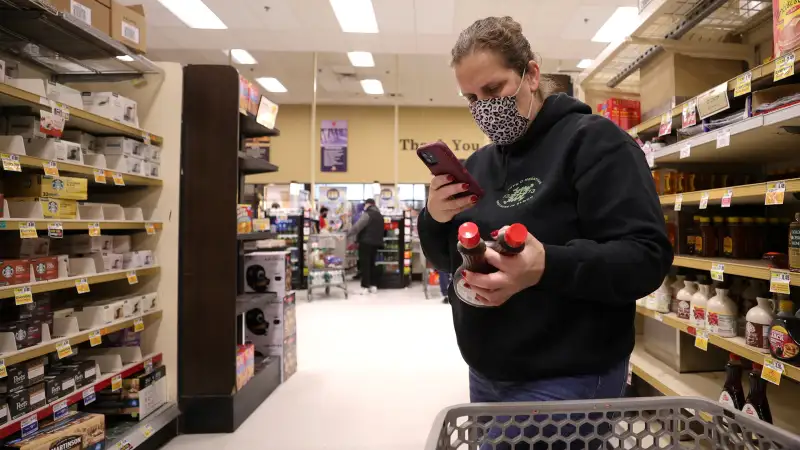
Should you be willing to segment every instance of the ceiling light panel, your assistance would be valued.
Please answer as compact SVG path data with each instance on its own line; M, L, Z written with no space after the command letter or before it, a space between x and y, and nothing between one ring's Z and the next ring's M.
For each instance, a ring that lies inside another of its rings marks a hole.
M610 43L629 36L636 28L638 24L638 7L618 7L611 16L601 27L591 40L597 42Z
M348 33L377 33L379 32L373 6L371 0L329 0L335 15L343 32Z
M366 94L371 95L383 95L384 93L383 87L381 81L376 79L365 79L360 81L362 88Z
M289 91L286 88L278 79L271 77L262 77L255 80L268 91L275 93L284 93Z
M347 54L349 59L351 63L354 67L374 67L375 65L373 57L371 53L367 52L356 51L354 52L348 52Z
M161 4L176 16L190 28L203 29L227 29L227 27L211 9L200 0L158 0Z
M235 63L245 65L254 65L258 63L257 61L250 53L243 49L231 49L230 53L226 50L223 51L226 55L229 54Z
M116 59L126 62L133 62L134 60L132 56L126 55L120 55L122 56L117 56Z

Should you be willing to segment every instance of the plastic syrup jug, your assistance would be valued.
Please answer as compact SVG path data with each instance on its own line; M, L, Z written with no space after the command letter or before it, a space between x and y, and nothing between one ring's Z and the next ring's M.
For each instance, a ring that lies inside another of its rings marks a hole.
M710 292L710 285L707 279L699 282L698 290L693 294L691 302L691 317L692 325L697 329L705 329L706 325L706 310Z
M787 296L783 295L779 297L779 312L773 320L770 330L769 338L770 342L770 353L776 358L782 361L795 365L800 364L800 319L792 315L793 309L793 303Z
M689 280L684 280L684 287L677 293L678 303L678 308L676 313L679 318L689 320L691 316L691 303L692 297L697 291L696 282Z
M661 286L655 291L654 295L648 298L647 308L662 313L668 313L672 297L672 291L670 287L671 281L667 276L662 282Z
M711 333L724 337L736 337L737 333L737 319L738 311L735 302L727 296L728 289L717 288L715 296L708 300L706 316L707 328Z
M746 316L745 339L746 344L764 353L769 353L769 333L770 327L774 318L774 309L775 305L773 299L762 297L756 297L757 304L748 310Z

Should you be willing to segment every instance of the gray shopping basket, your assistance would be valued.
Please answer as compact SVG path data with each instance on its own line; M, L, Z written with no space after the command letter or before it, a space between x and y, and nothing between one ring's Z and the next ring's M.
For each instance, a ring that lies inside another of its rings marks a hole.
M678 449L689 448L721 450L740 449L778 450L783 449L800 450L800 437L707 399L688 397L655 397L649 398L528 403L491 403L458 405L446 409L438 415L432 431L427 440L425 450L607 449Z

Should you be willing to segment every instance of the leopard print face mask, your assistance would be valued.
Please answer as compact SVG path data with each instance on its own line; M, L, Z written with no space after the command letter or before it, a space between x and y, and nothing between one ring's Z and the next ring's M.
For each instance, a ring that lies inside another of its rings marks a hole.
M517 108L516 96L523 85L521 83L514 95L475 101L468 106L477 125L493 142L499 145L509 145L520 139L524 134L528 127L533 104L532 98L527 117L521 116ZM522 76L524 80L525 71Z

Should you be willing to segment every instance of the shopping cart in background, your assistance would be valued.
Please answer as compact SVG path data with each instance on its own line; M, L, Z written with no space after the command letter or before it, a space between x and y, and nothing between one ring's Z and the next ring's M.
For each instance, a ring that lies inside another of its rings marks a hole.
M324 232L317 234L310 234L308 242L309 246L307 267L309 272L307 293L309 302L314 299L314 291L324 289L326 295L330 295L331 287L342 289L346 300L348 296L347 278L354 270L355 266L350 255L350 248L353 238L348 238L345 232Z
M740 412L728 409L715 402L706 399L690 397L655 397L647 398L529 403L495 403L458 405L446 409L437 416L433 429L426 443L425 450L512 450L516 448L533 449L680 449L737 450L741 449L778 450L800 450L800 437Z

